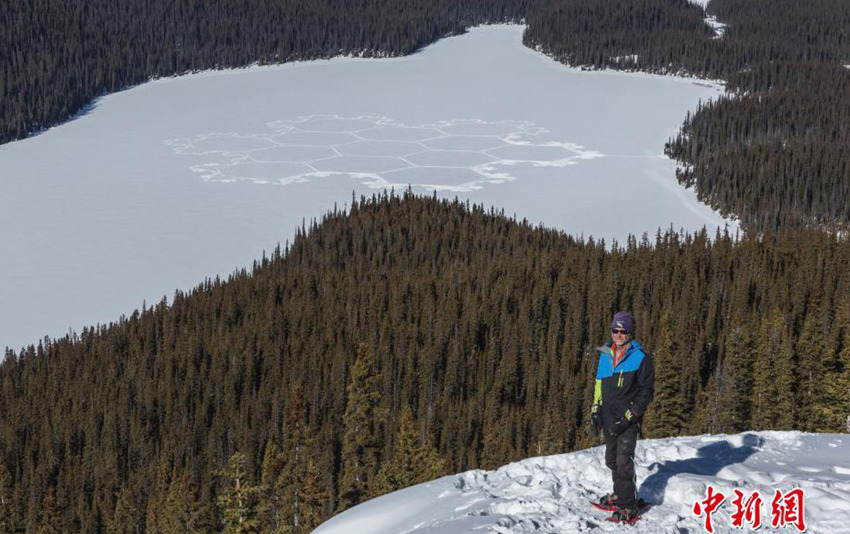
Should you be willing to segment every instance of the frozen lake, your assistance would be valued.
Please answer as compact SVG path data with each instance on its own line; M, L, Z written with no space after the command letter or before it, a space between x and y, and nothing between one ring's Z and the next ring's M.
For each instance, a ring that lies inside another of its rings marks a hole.
M352 191L368 195L392 186L471 200L571 233L624 241L628 234L654 233L659 227L694 230L728 223L675 182L675 164L662 155L663 145L697 103L720 95L720 85L668 77L570 69L522 46L520 26L488 26L437 43L410 57L393 59L340 59L207 73L155 81L99 99L85 115L30 139L0 146L0 345L15 348L92 324L107 322L181 289L190 289L208 276L227 275L292 237L300 223L350 201Z

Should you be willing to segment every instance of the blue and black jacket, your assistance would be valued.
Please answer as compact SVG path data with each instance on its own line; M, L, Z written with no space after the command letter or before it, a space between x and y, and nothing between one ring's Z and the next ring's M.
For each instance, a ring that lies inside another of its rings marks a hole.
M602 347L597 348L600 354L597 371L594 398L594 404L599 404L603 427L610 433L612 425L624 416L625 412L630 409L638 418L642 417L654 394L654 369L651 357L644 352L642 347L637 341L631 341L624 355L614 368L611 341Z

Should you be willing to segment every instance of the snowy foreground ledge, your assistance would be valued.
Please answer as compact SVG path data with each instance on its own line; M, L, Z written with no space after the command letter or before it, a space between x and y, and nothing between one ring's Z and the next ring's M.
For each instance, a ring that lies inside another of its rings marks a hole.
M731 435L710 435L638 441L636 456L639 495L655 504L633 528L605 521L606 514L589 506L588 499L611 489L610 473L604 464L604 447L545 457L531 458L490 471L474 470L408 488L371 500L337 515L315 530L314 534L426 534L497 533L501 534L586 532L591 530L660 533L704 532L704 518L694 515L694 504L705 499L708 486L728 497L711 516L715 532L755 532L747 521L740 530L732 527L734 489L739 488L745 499L757 490L762 497L760 532L798 532L791 524L776 530L771 528L771 502L777 489L784 494L798 487L804 490L804 519L810 533L850 533L850 436L838 434L813 434L763 431Z

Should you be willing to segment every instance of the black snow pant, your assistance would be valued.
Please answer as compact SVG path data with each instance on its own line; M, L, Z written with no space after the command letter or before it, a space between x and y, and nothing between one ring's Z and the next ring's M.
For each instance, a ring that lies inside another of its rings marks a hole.
M605 437L606 447L605 458L606 464L612 472L613 486L613 492L617 497L617 507L635 509L637 505L634 459L635 450L640 428L640 423L633 423L618 436L614 437L605 430Z

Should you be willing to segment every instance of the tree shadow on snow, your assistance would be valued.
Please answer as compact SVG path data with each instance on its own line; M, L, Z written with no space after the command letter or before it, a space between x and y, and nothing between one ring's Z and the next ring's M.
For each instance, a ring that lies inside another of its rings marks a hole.
M724 467L745 461L748 457L755 453L762 444L762 439L755 434L743 434L743 446L735 447L727 440L714 442L698 449L696 458L655 463L649 466L650 469L657 467L657 471L645 479L640 488L639 493L646 501L655 504L662 504L668 483L673 476L686 473L708 476L716 475Z

